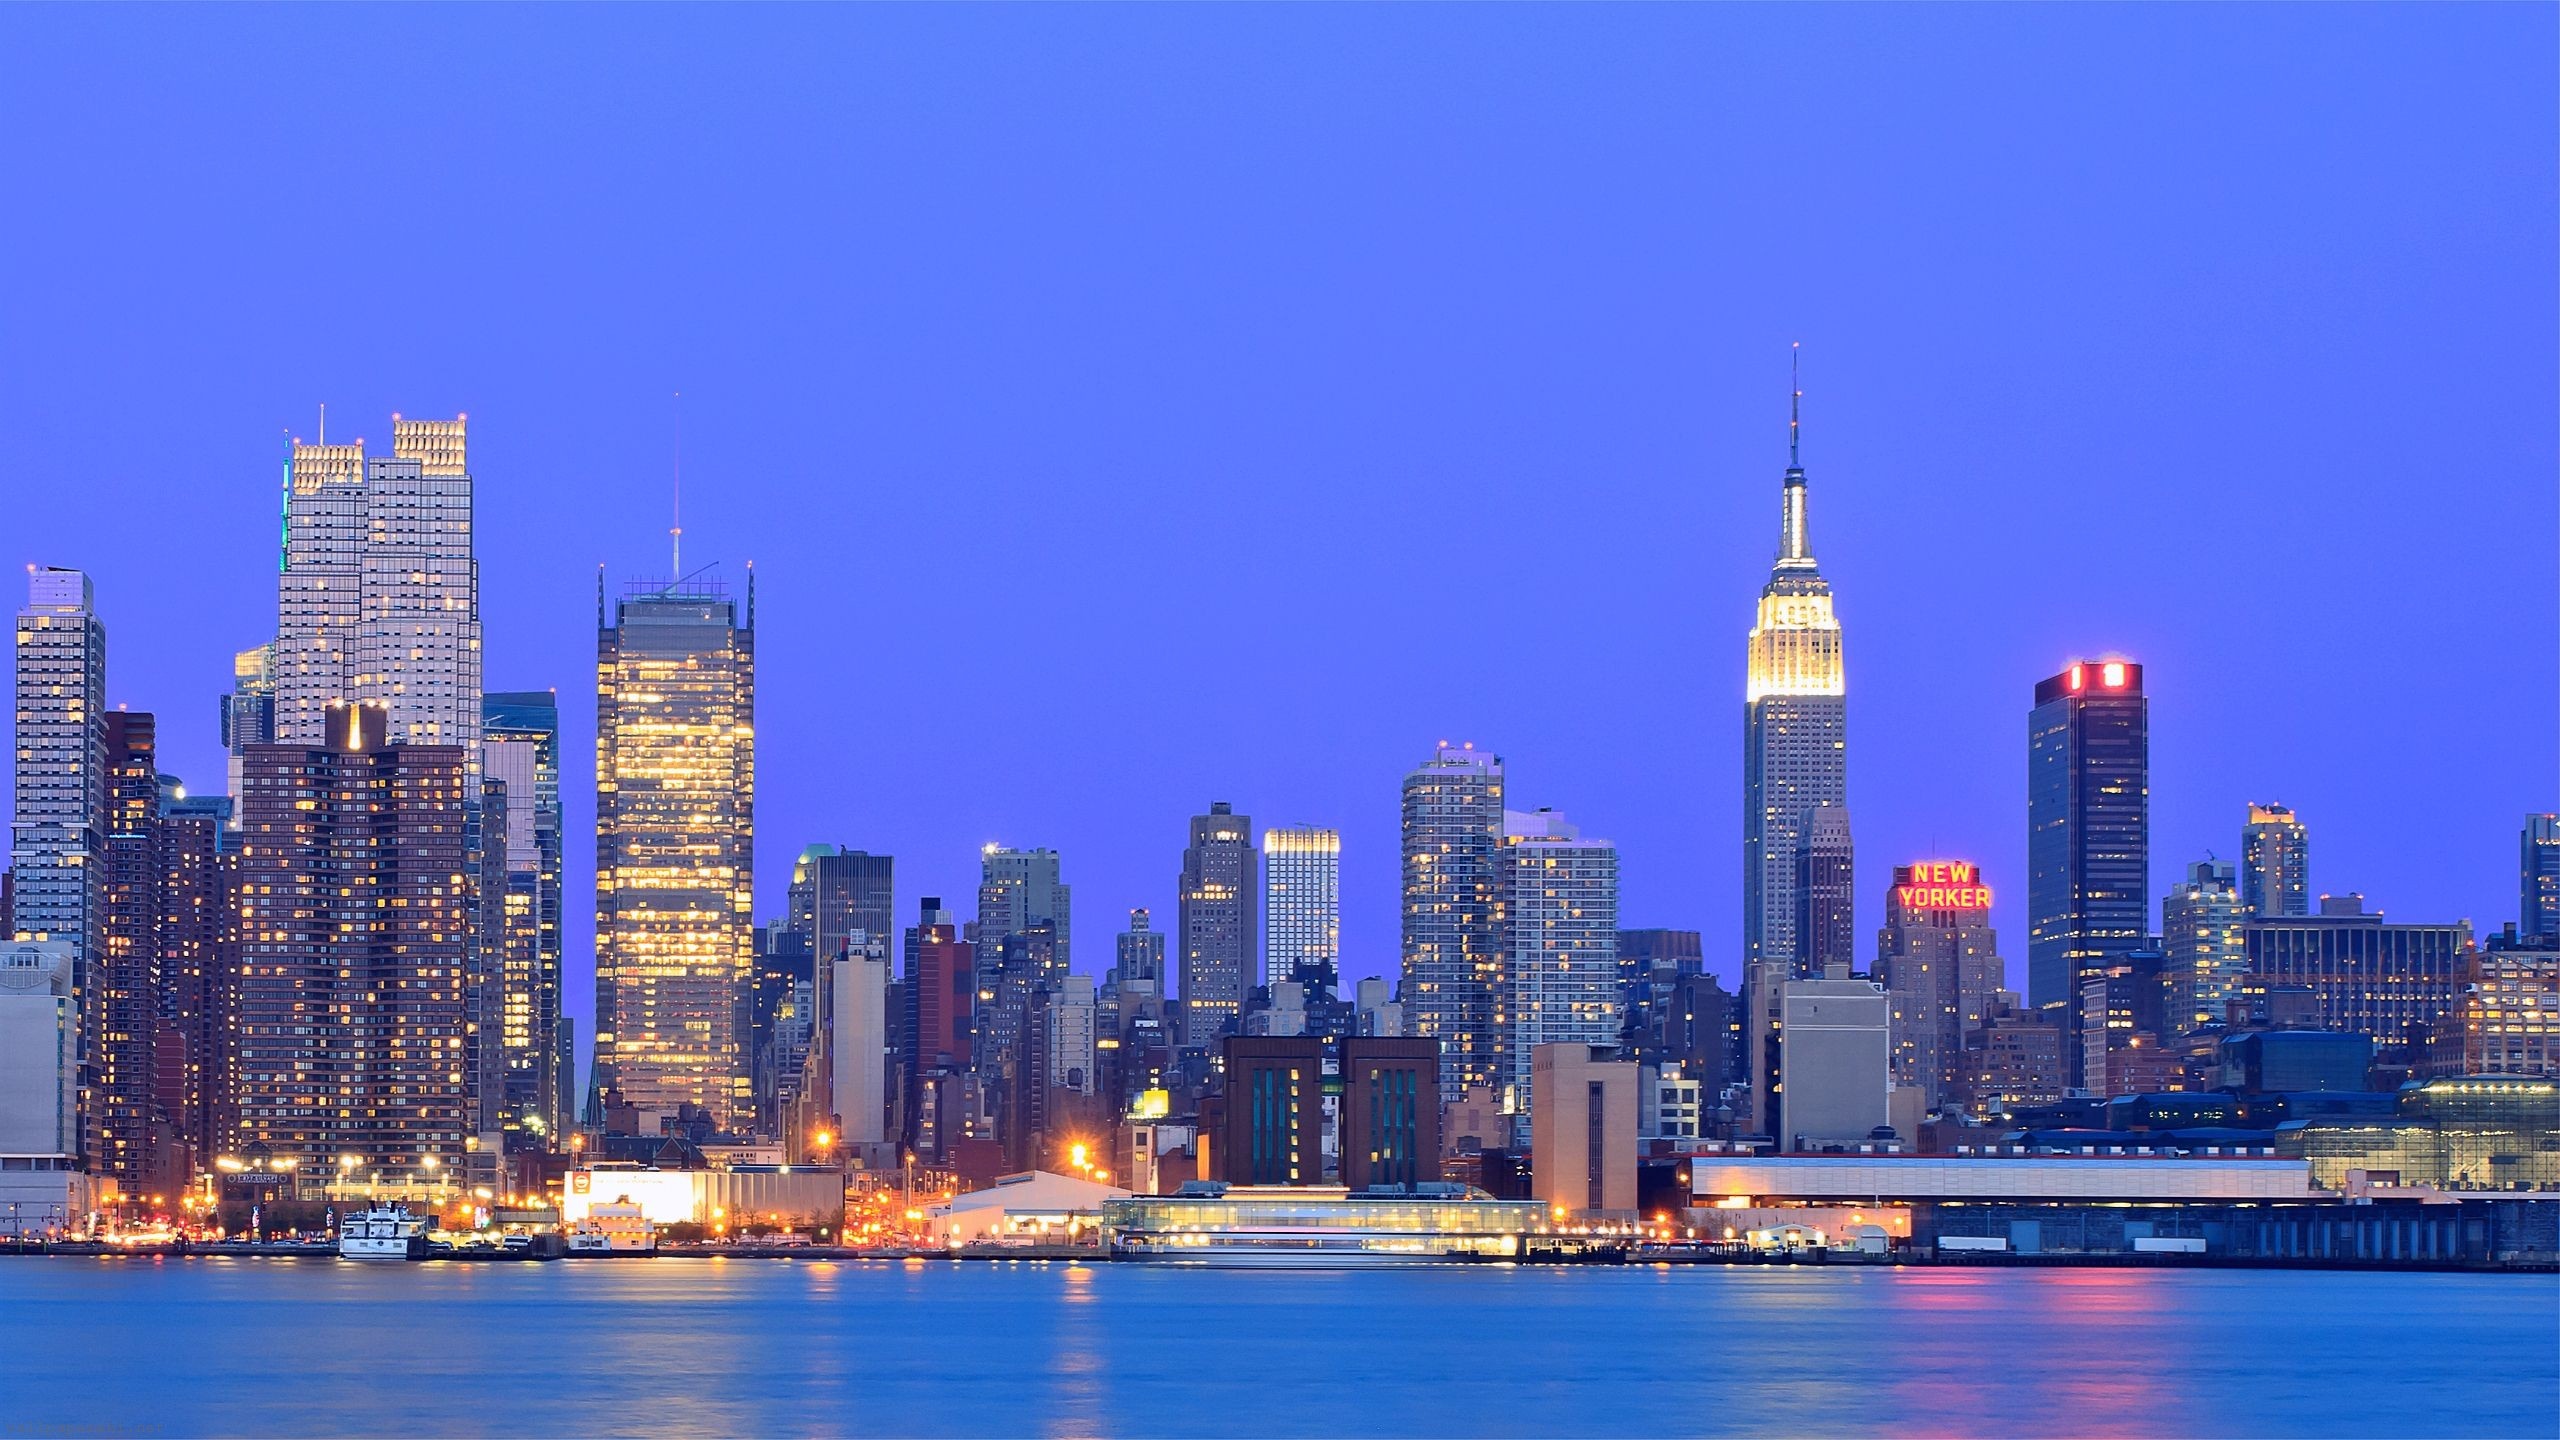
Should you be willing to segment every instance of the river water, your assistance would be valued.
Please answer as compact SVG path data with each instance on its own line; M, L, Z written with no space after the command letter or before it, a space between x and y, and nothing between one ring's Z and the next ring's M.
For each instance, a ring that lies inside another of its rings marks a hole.
M0 1258L0 1436L43 1435L1261 1435L2098 1434L2249 1436L2551 1435L2560 1432L2560 1278L2215 1270L1730 1267L1432 1267L1366 1272L1207 1272L1120 1265L682 1260L475 1265L292 1261Z

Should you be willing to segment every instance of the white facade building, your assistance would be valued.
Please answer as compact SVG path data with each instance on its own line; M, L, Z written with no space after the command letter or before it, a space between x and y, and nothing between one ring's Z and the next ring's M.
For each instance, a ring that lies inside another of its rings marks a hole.
M1048 1007L1050 1086L1090 1095L1096 1092L1098 1009L1096 987L1090 975L1066 975Z
M819 962L828 968L831 987L828 1046L832 1109L844 1130L837 1143L840 1153L853 1154L857 1147L882 1143L887 1137L887 993L889 970L885 940L858 931L850 936L844 955Z
M15 636L16 733L11 850L14 935L63 945L67 1002L78 1021L74 1028L75 1064L85 1064L104 1029L106 764L105 637L89 577L77 570L40 566L29 571L28 604L18 612ZM91 1154L76 1132L65 1153Z
M1296 982L1303 986L1332 988L1338 984L1340 949L1340 839L1338 829L1306 827L1276 827L1264 831L1265 921L1264 972L1266 983Z
M322 744L326 706L342 700L378 701L388 708L393 743L462 745L476 775L482 722L481 633L473 542L473 488L466 461L464 416L450 421L407 420L395 415L393 455L366 458L362 444L294 443L288 467L283 564L278 577L278 634L272 661L277 741L308 747Z
M1532 1052L1548 1043L1614 1047L1619 1041L1620 998L1617 969L1618 857L1611 841L1585 837L1558 812L1506 812L1498 862L1502 881L1500 907L1503 978L1496 1017L1506 1109L1522 1116L1532 1112Z

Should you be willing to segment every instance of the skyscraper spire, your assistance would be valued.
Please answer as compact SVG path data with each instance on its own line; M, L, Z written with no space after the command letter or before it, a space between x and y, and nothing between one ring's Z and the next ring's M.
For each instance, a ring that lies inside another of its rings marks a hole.
M1799 442L1800 438L1800 405L1801 395L1799 366L1800 356L1800 342L1792 342L1790 356L1791 393L1790 416L1790 470L1800 472Z
M1805 474L1800 463L1800 342L1795 342L1790 349L1790 390L1789 466L1784 477L1781 548L1777 560L1781 568L1809 568L1812 564L1806 520Z
M680 392L675 392L675 426L672 485L671 524L671 560L670 587L682 579L681 554L681 425Z

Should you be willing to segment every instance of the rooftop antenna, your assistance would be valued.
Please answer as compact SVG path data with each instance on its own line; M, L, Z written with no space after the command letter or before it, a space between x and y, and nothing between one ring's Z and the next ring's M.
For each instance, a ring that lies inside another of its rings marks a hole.
M1800 385L1800 342L1791 342L1790 364L1791 384L1790 429L1790 469L1800 469L1799 444L1800 409L1801 392Z
M326 402L320 402L319 409L318 444L325 446Z
M674 392L676 401L673 479L673 503L671 513L671 576L680 578L683 574L681 563L681 392Z

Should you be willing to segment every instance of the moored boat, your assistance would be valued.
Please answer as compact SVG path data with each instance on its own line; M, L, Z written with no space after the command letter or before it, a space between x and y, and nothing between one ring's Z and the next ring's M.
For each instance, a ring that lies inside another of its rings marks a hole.
M570 1228L566 1250L570 1258L599 1258L655 1255L657 1248L656 1227L639 1206L626 1198L594 1206Z
M342 1258L361 1260L421 1261L432 1254L432 1244L428 1238L429 1218L413 1214L403 1205L380 1205L345 1217L339 1228L339 1252Z

